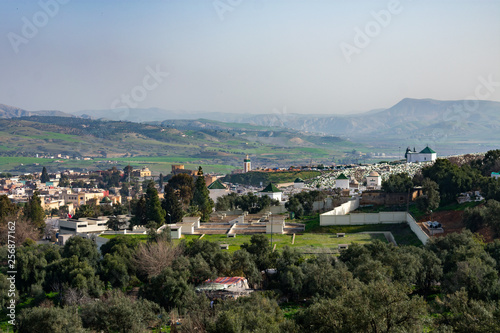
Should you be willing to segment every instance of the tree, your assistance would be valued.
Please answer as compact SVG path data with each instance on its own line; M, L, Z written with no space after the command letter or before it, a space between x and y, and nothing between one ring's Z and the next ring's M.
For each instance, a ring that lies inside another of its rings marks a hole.
M83 320L83 326L97 332L144 332L150 330L147 328L161 326L162 321L161 317L165 317L157 303L152 302L144 299L134 300L126 296L119 292L112 292L103 300L98 300L85 304L81 308L81 317Z
M254 260L259 270L262 270L270 267L270 255L272 251L269 240L265 235L257 234L252 236L250 240L250 244L245 243L240 247L245 250L254 256Z
M40 251L37 247L23 247L18 248L16 255L16 267L17 269L16 284L19 289L24 292L29 292L34 285L41 285L44 281L46 272L45 269L47 265L47 261L45 258L44 253Z
M132 177L133 167L129 165L128 165L123 168L124 173L123 176L122 181L127 182L129 182Z
M182 263L176 266L174 260L173 267L167 267L158 275L152 278L150 282L141 288L141 295L147 299L153 301L168 310L175 308L179 309L179 311L184 312L189 305L194 304L200 301L197 297L193 286L189 284L187 280L189 276L189 261L187 261L185 257L180 257L175 261L179 261Z
M189 206L193 196L194 184L194 180L192 176L188 174L181 173L173 176L168 182L168 183L174 190L179 192L179 196L183 204L184 209Z
M161 205L158 194L157 190L156 190L154 182L150 182L147 187L145 198L146 216L147 222L156 228L164 224L165 220L165 216L166 214Z
M403 331L420 332L424 330L427 312L427 306L424 300L418 296L409 297L410 287L400 284L393 284L382 280L365 285L361 284L355 288L347 290L334 299L321 299L298 314L298 321L302 327L303 331L320 332L396 332Z
M170 186L166 184L164 192L164 198L161 203L162 207L167 214L166 219L170 224L170 220L174 223L180 222L184 214L182 208L182 206L179 199L175 193L174 189Z
M42 183L46 183L46 182L50 181L50 178L46 169L46 167L43 167L42 172L40 179L40 180Z
M201 214L201 221L208 221L212 212L214 204L212 200L209 195L209 191L205 183L205 180L203 176L203 171L200 165L198 172L198 176L196 180L195 185L192 203L192 205L197 206Z
M88 204L84 204L77 208L73 217L75 219L77 219L87 217L97 217L99 214L99 208L94 204L90 203Z
M76 308L68 307L63 308L53 307L35 307L24 309L20 312L18 326L17 328L20 333L45 332L63 333L72 332L78 333L85 332L82 326L82 321Z
M126 225L126 221L122 220L115 216L111 216L106 223L107 227L112 230L117 231L122 230L125 225Z
M251 255L245 250L238 250L233 253L233 258L232 262L231 269L233 276L243 276L247 278L250 285L260 285L262 278L260 272L257 267Z
M474 184L474 179L480 179L480 176L476 170L467 165L460 167L455 164L453 164L447 159L437 159L433 165L422 169L422 175L427 178L429 178L434 181L439 185L439 189L443 203L449 203L453 202L458 194L472 189Z
M107 253L101 262L100 275L104 281L110 283L113 287L118 288L125 288L130 280L130 276L128 270L127 263L126 259L122 257L118 254L113 254Z
M40 239L40 230L35 227L31 222L21 217L16 220L12 220L15 224L15 237L14 241L17 247L23 244L28 240L34 241ZM0 244L8 244L9 237L8 236L9 227L12 227L12 224L8 224L9 223L0 224ZM10 239L11 243L13 241L11 237Z
M485 211L484 207L480 207L476 206L477 207L470 207L466 208L462 217L462 221L467 228L473 232L475 232L482 228L486 223L485 215Z
M304 214L304 210L298 198L294 196L292 196L286 204L285 202L285 207L289 212L293 212L295 216L295 218L301 218Z
M35 191L32 196L26 204L24 208L23 213L24 217L30 221L35 226L41 230L41 229L45 228L45 213L41 205L41 200L38 191Z
M422 182L423 194L425 194L417 199L417 207L422 211L428 212L437 209L439 206L440 201L439 186L436 182L433 181L428 178L424 178Z
M387 179L382 182L382 188L385 192L392 193L405 193L414 186L412 180L407 173L399 173L397 174L391 174L388 179Z
M130 195L130 191L129 188L128 183L122 183L122 186L120 190L120 194L122 197L126 197Z
M129 226L131 230L134 226L143 226L147 225L148 222L146 212L147 214L146 201L143 195L137 200L132 200L131 204L131 208L133 216L131 220L131 222Z
M486 210L485 213L485 218L488 224L493 230L494 231L497 238L500 234L500 202L499 202L495 200L488 200L485 205Z
M160 274L163 270L171 265L174 259L180 255L182 251L180 247L175 246L171 243L165 242L159 242L157 243L139 244L135 258L135 263L138 270L142 275L149 279Z
M236 300L228 300L218 306L217 316L214 323L209 324L207 331L211 333L222 332L268 332L272 333L287 332L286 327L291 331L300 331L285 319L282 312L276 301L268 298L258 293L253 293L248 297L241 297Z
M475 300L469 297L466 291L463 289L452 294L446 295L443 299L438 298L436 303L444 308L441 315L437 318L436 325L440 328L450 328L446 331L461 332L468 332L489 333L498 331L498 317L500 314L499 306L494 303Z
M83 238L79 236L73 236L66 242L63 248L62 255L65 258L70 258L75 255L80 261L85 261L89 263L93 267L97 267L100 256L96 243L92 240Z
M160 173L159 178L159 189L162 190L164 189L164 178L162 173Z
M12 203L10 199L5 195L0 195L0 224L2 224L7 221L7 217L12 218L16 215L19 210L19 208L16 204Z

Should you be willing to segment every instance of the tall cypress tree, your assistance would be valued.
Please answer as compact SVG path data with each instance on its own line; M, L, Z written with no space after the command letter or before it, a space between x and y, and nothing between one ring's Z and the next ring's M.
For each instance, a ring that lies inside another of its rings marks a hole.
M24 208L23 213L24 217L31 221L32 224L38 228L42 230L45 226L45 213L41 205L41 200L37 191L35 191L31 198L26 204Z
M144 196L141 196L138 200L134 199L133 201L135 201L132 207L131 208L133 216L131 221L130 228L131 229L135 226L143 226L147 224L146 211L146 202Z
M167 222L175 223L180 222L184 214L182 208L182 206L179 199L175 193L174 189L170 186L166 184L164 191L164 198L162 202L162 207L167 214L166 218ZM170 214L170 216L167 215Z
M161 173L160 172L159 179L159 186L160 190L163 190L164 186L163 174Z
M202 167L200 165L198 172L198 176L196 180L195 185L194 193L192 203L193 206L197 206L199 211L201 212L201 221L208 221L211 214L214 206L214 202L209 196L209 191L205 183L205 179L204 179Z
M42 183L46 183L46 182L50 181L50 178L46 169L46 167L43 167L42 172L40 179Z
M149 182L147 188L145 197L146 205L146 216L148 223L154 223L156 227L161 226L165 221L165 217L166 213L163 209L160 202L157 190L156 190L154 182Z

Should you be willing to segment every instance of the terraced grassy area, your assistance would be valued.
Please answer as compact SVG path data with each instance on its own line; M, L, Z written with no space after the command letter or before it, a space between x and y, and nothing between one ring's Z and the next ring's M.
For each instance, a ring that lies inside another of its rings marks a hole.
M273 244L276 244L276 249L279 250L286 246L294 248L303 253L319 253L326 252L326 253L337 252L339 244L346 244L357 243L362 244L372 242L377 239L386 242L385 236L378 234L370 234L352 233L348 234L343 238L337 238L335 234L325 234L308 233L296 235L294 244L292 244L292 235L286 235L276 234L272 236ZM229 244L229 251L233 252L239 249L242 244L250 242L251 235L238 235L235 237L228 237L224 234L220 235L205 235L202 239L221 244ZM200 238L200 235L184 235L183 238L187 241ZM147 235L129 235L126 237L134 237L143 241L147 241ZM104 235L100 237L111 239L117 236L116 235ZM271 242L271 235L265 235L270 240ZM181 240L175 240L174 243L178 244Z

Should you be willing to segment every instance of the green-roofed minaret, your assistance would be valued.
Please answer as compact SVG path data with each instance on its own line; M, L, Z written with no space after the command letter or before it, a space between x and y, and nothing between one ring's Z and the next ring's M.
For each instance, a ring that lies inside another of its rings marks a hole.
M250 171L251 171L251 162L249 157L247 153L245 160L244 158L244 166L243 170L245 174L246 173Z

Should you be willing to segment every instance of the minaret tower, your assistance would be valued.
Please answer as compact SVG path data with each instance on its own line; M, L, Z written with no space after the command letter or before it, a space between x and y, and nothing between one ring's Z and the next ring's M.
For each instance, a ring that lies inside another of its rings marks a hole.
M250 171L251 171L251 162L248 155L246 155L246 158L244 160L244 164L243 169L244 173L246 173Z

